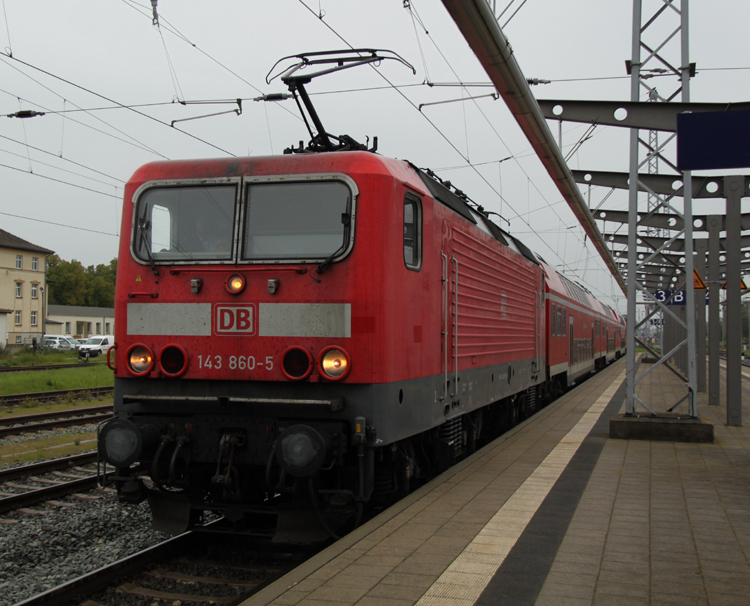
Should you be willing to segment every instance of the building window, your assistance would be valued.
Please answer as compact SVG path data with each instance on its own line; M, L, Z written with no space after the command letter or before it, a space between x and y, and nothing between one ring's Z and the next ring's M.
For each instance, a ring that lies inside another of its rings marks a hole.
M66 322L65 325L65 330L66 334L70 334L71 332L71 322Z
M31 314L31 326L37 326L37 313L36 311L32 311Z
M101 334L101 323L96 322L96 334Z
M32 270L34 271L38 271L38 258L36 257L32 257Z
M111 327L110 323L106 323L106 328L105 333L107 334L111 334Z
M20 326L21 324L21 310L16 310L15 313L15 324L16 326Z
M16 255L16 269L22 269L23 267L23 256L21 255Z
M31 295L33 299L37 299L38 297L38 284L34 283L32 283L31 288Z
M18 298L22 298L22 282L16 282L15 285L15 297Z
M404 225L403 230L404 236L404 259L406 267L413 270L419 270L421 266L421 201L409 195L404 200Z

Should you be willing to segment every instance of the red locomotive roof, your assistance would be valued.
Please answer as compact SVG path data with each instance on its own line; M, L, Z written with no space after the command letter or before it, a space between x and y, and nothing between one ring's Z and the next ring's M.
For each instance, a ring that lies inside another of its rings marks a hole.
M406 162L392 159L367 152L355 152L349 151L320 154L294 154L279 156L267 156L234 158L163 161L149 163L139 168L130 179L130 183L141 183L153 180L192 178L198 173L205 178L214 178L244 176L254 176L332 172L382 174L398 175L420 189L424 186Z

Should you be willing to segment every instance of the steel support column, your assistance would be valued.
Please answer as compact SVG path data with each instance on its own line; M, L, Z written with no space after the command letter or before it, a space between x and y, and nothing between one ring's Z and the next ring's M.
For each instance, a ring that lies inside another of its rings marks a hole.
M717 407L720 403L720 366L719 362L720 328L720 292L721 280L719 264L720 260L720 230L723 218L719 215L710 215L707 220L709 235L709 259L708 280L709 296L709 405Z
M707 390L706 355L706 302L705 291L701 290L696 293L695 313L696 315L696 339L697 391L704 394ZM695 269L704 283L707 283L706 262L708 247L708 241L704 239L695 240Z
M727 426L742 426L742 416L741 355L742 349L740 276L741 266L740 252L741 246L741 202L744 192L744 177L740 176L725 177L726 212L727 270L726 274L727 290L727 303L726 307L727 325L732 328L727 331L726 339L727 373Z

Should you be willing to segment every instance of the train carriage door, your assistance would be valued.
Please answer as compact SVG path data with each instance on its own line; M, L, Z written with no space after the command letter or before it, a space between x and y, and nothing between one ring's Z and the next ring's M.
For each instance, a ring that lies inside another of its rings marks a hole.
M458 300L458 262L453 253L452 240L452 226L449 220L445 219L442 226L441 265L441 278L442 282L441 295L442 326L441 333L443 384L440 394L440 400L455 396L457 392L458 374L458 351L457 334L458 312L457 308Z
M568 383L570 386L572 384L571 377L573 373L573 366L576 359L575 353L576 353L575 345L574 330L574 318L571 314L568 317L569 326L568 328L569 346L570 350L569 355L569 360Z
M532 363L532 373L538 373L542 366L541 362L543 347L544 347L542 326L544 326L544 319L545 307L544 294L545 290L544 281L544 275L541 276L541 286L540 291L535 291L535 348L534 359Z

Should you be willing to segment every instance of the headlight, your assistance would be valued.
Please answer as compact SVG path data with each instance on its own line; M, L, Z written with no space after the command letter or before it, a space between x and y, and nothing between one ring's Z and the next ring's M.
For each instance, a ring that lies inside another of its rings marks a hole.
M234 274L227 279L225 286L226 290L231 294L239 294L244 290L246 283L245 279L242 275Z
M154 357L152 352L147 346L140 344L136 344L131 346L127 353L128 366L131 373L138 375L143 375L151 371L154 365Z
M101 456L107 463L119 468L128 467L138 459L143 446L143 437L140 431L132 422L121 419L114 419L104 424L100 431L98 438L98 449Z
M319 357L319 366L323 375L330 380L340 380L347 376L351 367L351 362L348 353L342 348L334 346L329 346L322 350Z

